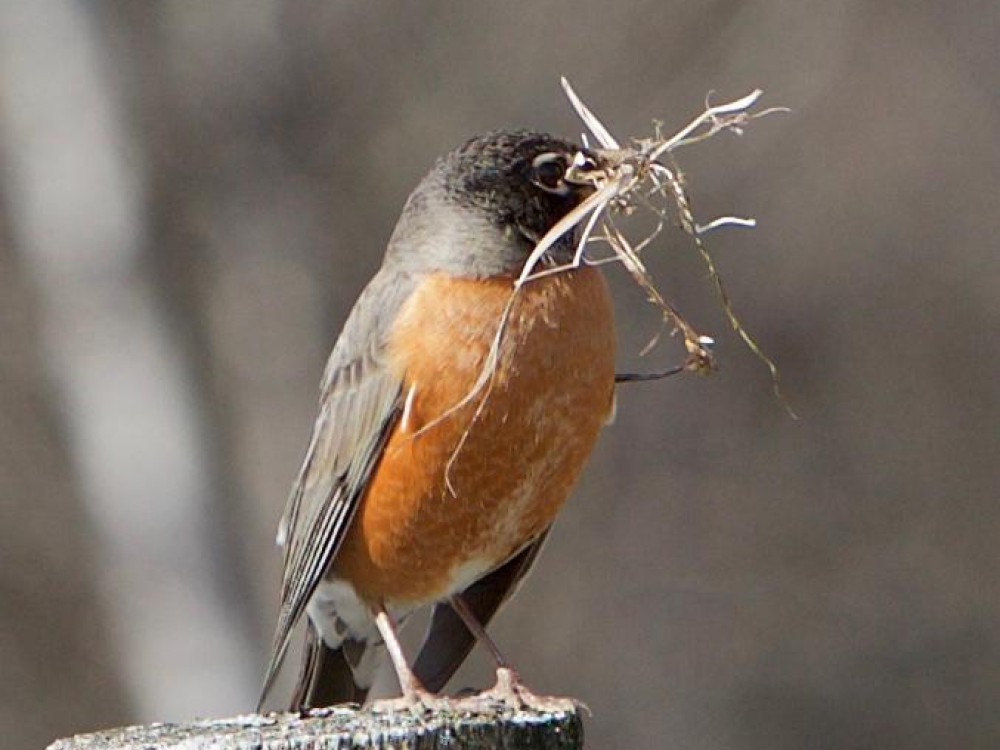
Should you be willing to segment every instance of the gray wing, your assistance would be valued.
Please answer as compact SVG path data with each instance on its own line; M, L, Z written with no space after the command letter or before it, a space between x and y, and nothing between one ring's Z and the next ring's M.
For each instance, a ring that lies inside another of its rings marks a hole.
M443 601L435 606L428 631L413 668L419 680L431 692L441 691L469 654L475 644L475 638L449 604ZM511 597L532 567L548 534L548 530L505 563L470 586L460 594L466 605L485 628L504 602Z
M285 548L279 615L261 697L261 704L272 685L288 647L292 632L337 551L400 410L402 383L386 364L387 339L397 315L417 284L414 277L383 268L371 281L356 304L330 356L322 381L319 412L303 464L295 481L279 528L278 541Z

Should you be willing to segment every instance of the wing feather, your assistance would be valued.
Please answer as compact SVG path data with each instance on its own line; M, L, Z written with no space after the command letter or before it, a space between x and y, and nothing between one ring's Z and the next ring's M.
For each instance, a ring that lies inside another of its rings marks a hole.
M401 409L402 378L387 362L388 338L397 315L417 283L414 278L382 268L358 300L331 355L322 379L319 412L302 466L296 478L279 528L278 541L284 548L282 585L278 620L260 702L269 692L288 648L292 632L302 616L316 588L334 558Z

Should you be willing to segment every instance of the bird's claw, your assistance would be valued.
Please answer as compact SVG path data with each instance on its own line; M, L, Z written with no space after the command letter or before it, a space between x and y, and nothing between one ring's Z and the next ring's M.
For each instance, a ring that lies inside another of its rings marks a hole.
M428 691L422 687L412 687L404 691L403 695L397 698L388 698L375 700L370 704L371 711L379 713L399 713L408 712L419 716L431 713L442 711L451 707L452 701L446 697L442 697Z
M498 705L511 710L529 709L539 712L554 713L574 712L579 704L572 699L537 695L523 685L516 671L508 667L499 667L496 672L497 680L492 688L476 695L457 701L460 707L478 711L495 710Z

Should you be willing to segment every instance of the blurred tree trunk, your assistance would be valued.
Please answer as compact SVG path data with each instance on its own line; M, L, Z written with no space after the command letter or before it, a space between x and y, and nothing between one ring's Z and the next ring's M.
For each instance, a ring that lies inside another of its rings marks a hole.
M0 548L0 634L0 671L0 720L4 747L39 748L59 736L122 722L129 717L129 705L119 678L108 621L98 587L94 552L97 541L75 486L55 404L44 370L39 344L35 293L15 259L0 207L0 384L0 527L8 531Z
M2 122L0 144L9 168L0 173L11 205L11 228L27 277L37 283L44 368L64 409L66 443L83 499L103 542L97 554L123 676L138 718L163 719L247 708L256 693L257 675L239 604L244 598L227 549L212 523L220 481L210 449L213 431L190 361L192 356L170 314L171 305L150 271L147 174L129 112L118 92L126 88L131 58L119 46L118 25L89 7L66 1L0 7L0 67Z

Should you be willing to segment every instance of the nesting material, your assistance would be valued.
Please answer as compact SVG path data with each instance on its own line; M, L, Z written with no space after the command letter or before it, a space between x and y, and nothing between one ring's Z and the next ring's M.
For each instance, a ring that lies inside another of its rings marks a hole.
M702 236L723 227L754 227L754 219L726 215L700 224L694 216L684 182L673 155L678 149L704 141L724 131L740 134L752 120L786 109L775 108L753 111L763 92L758 89L735 101L717 105L706 104L705 109L682 129L671 135L664 135L657 124L653 137L631 140L630 144L622 145L577 95L565 77L561 84L575 111L598 144L596 150L604 164L597 170L583 163L571 168L573 181L587 181L594 185L595 192L554 226L536 245L516 282L515 290L542 276L585 265L620 262L659 311L672 334L681 333L688 356L682 365L667 371L646 376L631 376L625 379L652 379L687 370L704 374L716 370L712 337L699 333L658 290L641 259L641 253L654 242L666 226L676 222L691 239L704 262L730 324L755 355L768 367L776 393L780 396L777 368L750 336L735 313L715 264ZM641 209L651 211L657 221L651 233L636 240L628 237L618 226L615 219ZM541 265L545 253L563 236L580 227L575 255L570 263L555 267ZM594 245L602 245L611 251L595 258ZM655 337L646 350L657 342Z

